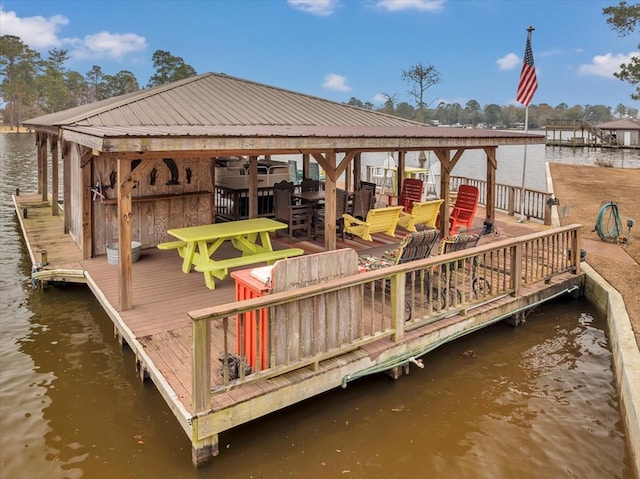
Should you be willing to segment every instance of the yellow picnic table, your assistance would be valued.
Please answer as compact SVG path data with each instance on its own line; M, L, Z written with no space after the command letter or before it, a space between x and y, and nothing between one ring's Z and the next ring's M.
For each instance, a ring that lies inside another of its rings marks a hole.
M270 239L269 233L279 229L288 228L286 224L267 218L250 219L167 230L168 234L178 239L179 241L158 244L158 249L177 249L179 254L183 258L182 269L183 273L189 273L192 267L204 274L206 284L211 290L215 288L214 278L223 279L228 275L228 268L263 262L270 264L280 259L303 254L303 250L299 248L290 248L274 251ZM224 259L212 259L213 255L225 241L230 241L234 248L240 252L240 256Z

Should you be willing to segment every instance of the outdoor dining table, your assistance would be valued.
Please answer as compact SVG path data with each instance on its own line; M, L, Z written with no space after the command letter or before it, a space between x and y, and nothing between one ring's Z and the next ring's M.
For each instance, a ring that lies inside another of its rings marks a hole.
M269 233L281 229L287 228L286 224L267 218L250 219L173 229L167 230L168 234L180 240L175 246L183 259L182 268L183 273L189 273L192 267L204 274L206 286L213 290L215 286L213 278L224 279L228 273L228 268L263 262L271 263L278 259L282 259L303 254L303 250L295 248L274 251L270 239ZM228 240L241 255L232 258L218 259L213 258L214 253Z
M294 194L291 197L299 199L304 203L311 204L315 207L319 206L325 199L325 193L324 189L319 191L307 191Z

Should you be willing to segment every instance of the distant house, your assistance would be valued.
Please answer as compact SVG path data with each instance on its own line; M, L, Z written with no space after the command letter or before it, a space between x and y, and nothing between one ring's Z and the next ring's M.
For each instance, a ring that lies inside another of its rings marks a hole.
M602 123L597 125L598 128L607 132L611 135L612 138L615 138L619 146L640 146L640 122L626 119L622 119L604 123Z

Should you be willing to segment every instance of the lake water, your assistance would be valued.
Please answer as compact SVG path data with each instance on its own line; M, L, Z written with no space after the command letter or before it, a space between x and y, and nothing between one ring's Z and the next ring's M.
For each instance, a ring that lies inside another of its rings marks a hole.
M513 328L501 323L442 347L424 357L425 369L412 368L411 374L395 382L384 375L368 377L220 436L221 454L209 465L195 470L191 464L191 444L153 385L139 382L131 352L115 343L112 323L86 288L79 286L33 290L29 281L31 266L20 235L11 200L16 188L26 192L35 190L35 152L33 135L0 135L0 267L0 477L9 479L116 478L410 478L632 478L631 458L623 427L604 318L587 302L563 298L532 311L523 327ZM529 147L527 169L531 188L545 190L543 162L556 161L589 164L609 152L545 148ZM513 147L500 162L499 181L517 185L521 182L522 153ZM483 174L464 158L453 174L483 178ZM639 154L611 152L613 161L640 162Z

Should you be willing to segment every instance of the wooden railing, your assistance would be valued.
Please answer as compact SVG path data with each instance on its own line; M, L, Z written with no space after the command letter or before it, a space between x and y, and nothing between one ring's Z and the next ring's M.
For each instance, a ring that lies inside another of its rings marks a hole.
M215 186L215 211L218 218L229 221L234 221L249 218L249 189L236 189L220 186ZM272 187L258 188L258 215L262 217L274 217L274 212L273 191Z
M397 342L403 338L406 330L414 329L509 295L519 296L521 288L528 284L548 280L554 275L569 271L579 272L580 251L579 236L580 225L572 225L552 230L500 241L486 245L374 271L339 278L292 290L188 313L193 321L193 402L196 413L206 411L211 401L211 396L243 383L276 376L308 366L317 367L321 361L342 355L370 342L387 337ZM236 354L236 343L245 344L242 323L238 329L240 337L235 339L236 322L254 318L256 331L265 309L272 311L281 307L279 315L269 314L270 328L276 329L276 316L280 320L288 314L296 319L296 328L278 328L278 342L273 342L271 350L257 340L251 355L260 358L267 353L269 367L260 371L260 359L251 374L246 374L243 356L237 379L233 375L231 358ZM211 331L213 322L223 331L222 343L213 355ZM311 338L326 338L322 341L312 340L313 348L301 351L299 345L305 335ZM360 302L353 303L353 294L344 294L355 289L360 291ZM222 374L213 374L214 368L219 370L222 357ZM308 308L309 303L332 306ZM336 311L352 311L357 314L336 314Z
M523 191L521 187L513 186L497 183L496 187L495 202L494 207L498 210L503 211L512 216L524 214L527 218L533 218L541 220L547 225L551 224L551 218L552 194L542 191L524 188L524 203L521 202ZM469 184L477 187L480 191L479 204L486 205L487 191L487 181L457 176L451 176L450 186L452 190L456 190L462 184Z
M517 214L523 214L522 209L524 209L524 217L542 220L547 225L551 224L551 202L552 194L542 191L524 188L524 204L521 203L522 191L521 186L514 186L497 183L496 188L495 203L494 207L513 216ZM462 184L468 184L478 187L480 193L479 204L486 205L487 191L487 181L459 176L451 176L450 181L450 190L456 190ZM368 182L373 180L373 171L375 167L367 166L366 176ZM425 189L429 186L425 184Z

